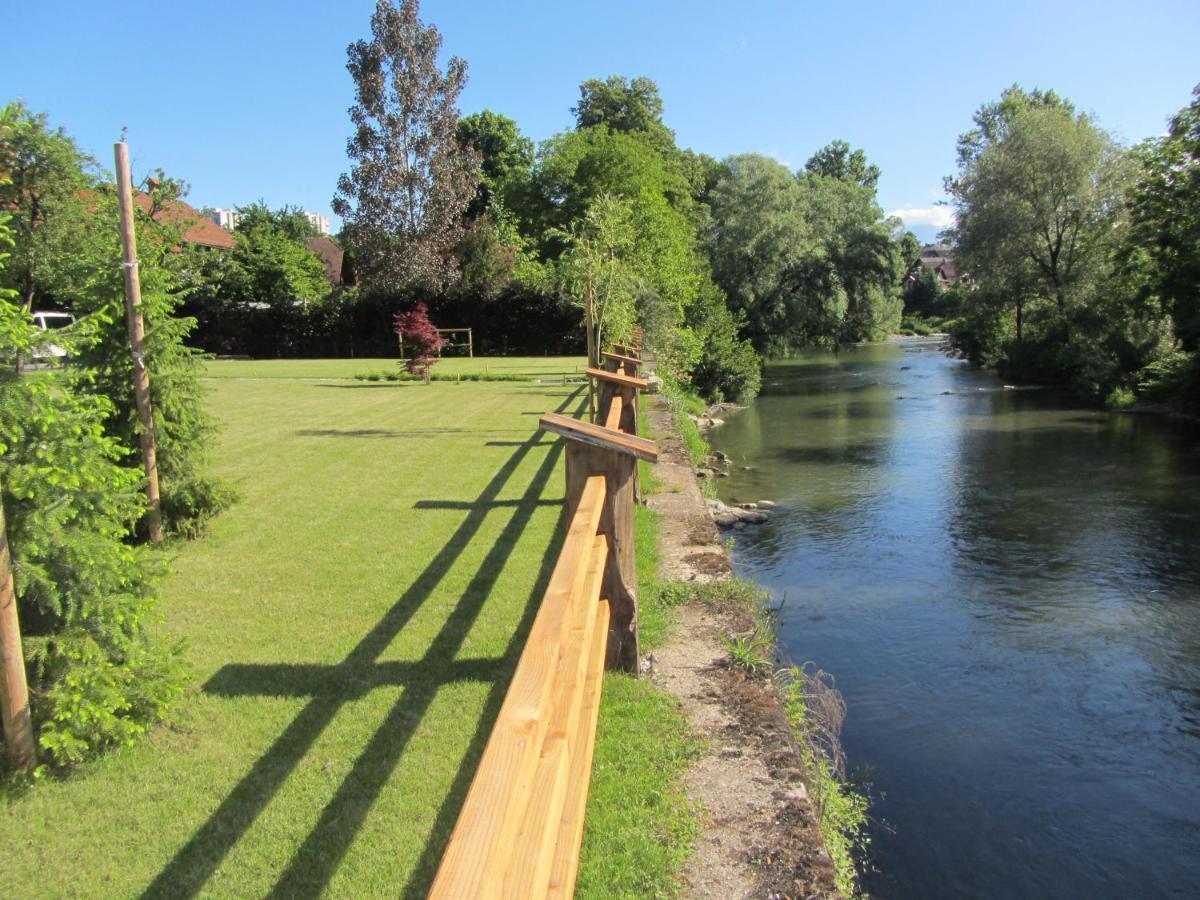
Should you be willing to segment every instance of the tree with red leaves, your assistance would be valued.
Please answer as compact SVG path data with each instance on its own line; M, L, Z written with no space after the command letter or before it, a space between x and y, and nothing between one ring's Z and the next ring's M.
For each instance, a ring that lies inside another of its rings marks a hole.
M437 353L446 342L429 318L427 304L419 303L413 310L394 315L394 330L400 337L403 345L406 349L411 348L409 357L405 360L407 369L411 374L421 376L427 384L430 379L430 369L439 359Z

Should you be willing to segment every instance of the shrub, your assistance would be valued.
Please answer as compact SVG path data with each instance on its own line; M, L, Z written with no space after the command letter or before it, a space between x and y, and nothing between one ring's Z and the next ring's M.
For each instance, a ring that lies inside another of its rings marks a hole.
M195 320L175 314L182 300L182 280L178 270L187 264L185 255L175 251L180 242L179 227L138 210L136 219L143 316L145 321L144 364L149 368L164 529L170 534L190 537L202 532L208 521L234 501L234 491L204 472L217 427L204 408L201 378L205 354L184 344L195 325ZM81 344L71 360L78 389L109 400L112 410L105 422L106 431L131 450L139 446L140 424L132 386L134 362L130 354L124 313L125 293L120 245L111 223L116 220L115 197L98 193L94 215L83 231L74 279L62 297L79 313L87 314L97 339ZM177 184L163 180L150 187L151 209L157 209L179 196ZM140 457L132 452L121 463L130 467L141 467Z
M438 360L437 353L446 342L429 318L427 305L419 302L414 309L394 316L394 331L406 344L410 354L406 362L408 373L419 377L427 383L430 379L430 369Z
M182 689L176 649L150 640L145 627L153 620L156 601L154 583L162 567L161 558L129 542L144 507L141 471L123 464L128 454L118 441L104 433L103 423L112 418L113 408L108 399L80 391L75 373L57 370L31 378L13 375L10 355L28 350L39 339L27 317L13 304L0 300L0 418L0 498L5 510L32 697L32 711L40 742L53 764L75 764L110 746L131 742L162 715L167 703Z

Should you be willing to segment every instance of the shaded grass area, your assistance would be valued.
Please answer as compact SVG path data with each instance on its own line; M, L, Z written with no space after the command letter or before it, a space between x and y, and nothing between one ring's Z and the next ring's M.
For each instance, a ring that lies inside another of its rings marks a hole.
M402 370L399 358L346 359L210 360L205 365L205 375L212 378L292 378L315 379L351 379L361 375ZM490 373L500 375L543 377L563 375L582 375L587 363L582 357L447 357L438 362L432 371L447 376Z

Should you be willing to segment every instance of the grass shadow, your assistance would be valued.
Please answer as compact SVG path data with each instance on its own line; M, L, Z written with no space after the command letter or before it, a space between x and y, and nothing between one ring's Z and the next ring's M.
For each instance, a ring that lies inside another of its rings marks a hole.
M422 659L410 665L378 664L378 659L435 589L479 530L506 483L532 449L551 443L537 431L502 464L445 544L384 616L336 666L225 666L205 683L205 691L227 696L246 692L309 696L307 704L144 891L145 898L195 897L241 838L246 833L343 706L386 678L404 683L405 689L373 736L272 889L270 897L317 897L324 891L353 842L375 800L442 685L465 677L480 678L485 671L495 672L486 708L449 795L440 807L436 827L405 892L420 879L430 877L430 858L441 853L450 825L446 824L464 795L512 668L554 560L548 552L517 632L501 659L453 661L532 515L562 451L562 442L554 442L505 526ZM575 391L560 406L564 412L582 391Z

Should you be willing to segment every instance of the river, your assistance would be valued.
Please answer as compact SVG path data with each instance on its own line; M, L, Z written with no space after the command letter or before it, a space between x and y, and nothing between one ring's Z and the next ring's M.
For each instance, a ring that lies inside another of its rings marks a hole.
M1200 429L1156 417L1113 414L1077 408L1048 392L1007 388L993 375L948 358L932 340L903 340L833 353L815 353L766 366L762 396L711 434L712 445L732 456L736 468L719 484L725 501L771 499L780 503L769 523L735 533L734 565L782 600L781 636L784 653L833 673L849 707L842 738L851 766L870 772L874 786L869 893L884 897L1200 897Z

